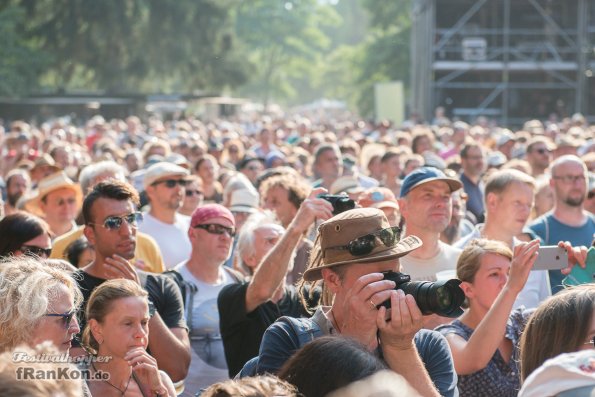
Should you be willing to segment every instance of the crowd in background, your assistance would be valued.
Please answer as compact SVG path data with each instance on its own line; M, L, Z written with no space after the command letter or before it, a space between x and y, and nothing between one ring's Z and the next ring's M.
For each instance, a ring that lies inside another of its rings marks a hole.
M52 350L40 342L49 341L73 357L115 357L110 363L92 362L79 370L110 373L109 380L77 383L72 395L212 395L298 395L365 395L389 384L390 395L513 396L554 395L574 387L595 387L595 315L595 285L567 286L567 277L573 268L595 263L595 251L589 249L595 236L595 129L580 113L561 120L531 120L511 130L481 117L471 124L446 119L439 108L432 123L349 120L311 120L300 115L282 118L255 116L205 122L194 118L165 121L156 117L107 120L97 115L80 126L63 117L37 124L13 120L0 127L0 352ZM421 313L417 303L381 276L386 271L401 271L417 282L459 278L466 309L455 315ZM533 270L539 247L557 245L569 256L564 269ZM353 199L357 208L340 213L322 193ZM0 378L16 365L0 355ZM567 373L575 373L574 383L553 382Z

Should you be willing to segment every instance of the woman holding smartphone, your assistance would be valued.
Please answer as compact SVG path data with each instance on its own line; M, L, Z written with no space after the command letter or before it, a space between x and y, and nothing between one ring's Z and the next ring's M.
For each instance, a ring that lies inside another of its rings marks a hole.
M540 242L536 240L529 243L519 243L514 250L514 255L508 246L498 241L481 239L472 241L462 252L457 263L457 276L462 282L460 286L467 298L468 308L462 316L450 324L440 326L435 329L445 335L451 349L458 378L458 385L460 396L493 396L497 389L497 396L516 396L520 387L518 360L518 345L521 333L529 313L522 308L512 311L513 305L517 296L524 287L536 257Z
M83 335L83 343L97 360L92 360L90 367L91 373L109 374L109 378L98 381L87 382L92 396L175 396L174 387L168 375L158 369L156 360L147 353L148 337L148 324L150 316L147 294L137 283L122 278L105 282L94 290L87 305L86 312L87 323ZM104 360L105 357L112 357L108 360Z

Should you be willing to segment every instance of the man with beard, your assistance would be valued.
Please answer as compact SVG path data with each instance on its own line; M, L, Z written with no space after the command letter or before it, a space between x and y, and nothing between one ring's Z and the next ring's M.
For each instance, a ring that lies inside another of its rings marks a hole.
M18 200L26 194L31 189L31 180L27 172L22 169L13 169L6 175L6 201L4 209L5 211L5 215L9 215L16 212Z
M584 204L587 193L588 174L586 165L580 158L574 155L564 155L555 160L552 164L550 185L555 193L555 201L554 208L533 222L530 227L541 239L543 245L557 245L559 241L566 241L575 246L591 246L595 230L595 216L584 209ZM550 270L549 274L552 293L556 293L562 289L562 280L565 276L558 270Z
M184 321L182 296L179 289L173 280L161 275L151 274L138 270L129 262L135 255L137 227L142 218L137 209L139 201L138 194L131 185L114 179L98 183L86 197L83 204L83 214L85 221L84 235L95 250L95 260L83 268L75 272L74 276L84 296L83 309L93 290L107 280L124 278L137 282L148 292L149 302L149 340L148 349L157 362L159 368L167 373L174 382L185 379L190 361L188 332ZM79 346L80 337L76 337L72 344L79 349L70 352L74 356L85 354ZM85 317L83 312L80 317L81 329L84 328Z
M189 257L191 251L191 247L187 232L190 224L190 217L179 213L184 200L189 173L186 169L172 163L164 162L158 162L148 168L143 180L144 188L150 203L150 209L143 214L143 222L139 227L139 231L147 234L154 238L160 248L166 268L171 268Z

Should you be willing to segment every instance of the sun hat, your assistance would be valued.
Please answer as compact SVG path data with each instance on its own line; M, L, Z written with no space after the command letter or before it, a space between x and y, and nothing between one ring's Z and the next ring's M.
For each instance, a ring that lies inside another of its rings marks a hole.
M258 211L259 203L259 197L257 193L253 191L246 189L240 189L232 192L230 201L229 210L233 212L254 213Z
M168 162L162 161L164 162L159 162L152 165L147 169L143 179L143 185L145 189L156 181L164 177L171 176L188 176L189 172L188 170L175 164Z
M537 369L527 377L519 393L518 397L547 397L551 396L562 397L584 397L595 396L595 350L591 349L577 352L561 354L546 361L542 366Z
M358 193L364 190L361 186L356 178L352 176L342 176L337 179L333 182L329 188L329 193L333 195L344 193Z
M58 166L55 161L49 154L45 153L33 161L33 166L30 170L30 172L33 172L42 167L46 167L50 169L54 172L57 172L61 170L61 167Z
M41 216L45 215L40 205L43 198L53 191L64 188L72 190L75 194L77 208L81 207L83 199L82 191L79 184L76 183L69 178L64 171L59 171L48 176L40 180L36 190L26 201L24 206L25 210L36 215Z
M385 215L381 210L373 208L359 208L343 212L324 222L319 226L318 233L320 248L320 261L312 267L306 270L302 278L307 281L314 281L322 278L321 269L341 265L355 263L364 263L384 261L399 258L422 246L422 242L419 237L411 235L399 241L392 246L388 247L383 244L377 244L369 254L355 256L345 249L331 249L338 247L346 246L353 240L391 227Z
M406 176L403 182L400 193L400 198L404 197L413 189L423 184L434 181L443 181L447 183L450 188L451 192L453 192L462 188L462 183L456 179L448 177L439 169L431 167L420 167Z

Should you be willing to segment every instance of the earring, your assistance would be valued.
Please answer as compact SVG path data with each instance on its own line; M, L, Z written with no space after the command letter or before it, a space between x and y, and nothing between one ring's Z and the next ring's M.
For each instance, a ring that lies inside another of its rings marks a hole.
M103 339L97 339L97 342L100 346L103 342Z

